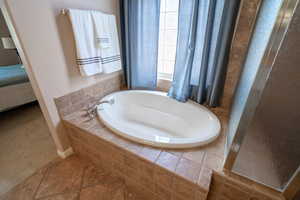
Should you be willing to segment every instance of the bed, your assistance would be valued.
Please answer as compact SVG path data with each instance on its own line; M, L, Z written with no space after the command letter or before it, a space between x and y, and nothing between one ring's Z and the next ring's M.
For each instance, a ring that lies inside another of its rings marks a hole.
M11 108L25 104L36 100L36 98L33 91L27 75L23 65L19 64L15 65L5 66L0 66L0 112L3 111L7 110Z

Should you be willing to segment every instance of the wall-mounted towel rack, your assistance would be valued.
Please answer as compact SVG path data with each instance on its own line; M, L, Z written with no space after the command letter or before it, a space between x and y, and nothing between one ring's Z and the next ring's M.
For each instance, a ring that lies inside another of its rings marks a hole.
M69 11L69 9L67 8L63 8L62 10L61 8L61 13L62 15L66 15ZM107 14L109 13L105 13L101 11L97 10L93 10L89 9L89 10L82 9L80 10L87 11L91 11L102 12L103 14ZM2 0L0 0L0 1L1 1Z

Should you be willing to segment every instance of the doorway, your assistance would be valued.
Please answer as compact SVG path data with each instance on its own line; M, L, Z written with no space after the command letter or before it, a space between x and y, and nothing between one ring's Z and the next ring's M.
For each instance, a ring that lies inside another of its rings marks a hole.
M48 128L33 90L25 68L19 54L14 41L10 30L5 15L5 9L1 9L0 12L0 97L0 164L1 168L0 173L0 197L12 188L22 182L33 173L46 164L57 157L56 149Z

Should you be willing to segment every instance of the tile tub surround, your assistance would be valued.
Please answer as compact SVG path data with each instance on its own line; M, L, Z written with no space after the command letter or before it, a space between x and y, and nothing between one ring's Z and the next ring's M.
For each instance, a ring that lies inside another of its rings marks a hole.
M86 118L84 111L78 111L63 118L65 125L67 128L72 145L75 152L82 157L89 158L89 160L123 177L129 187L137 193L144 194L146 199L194 199L201 200L206 198L209 188L212 170L220 170L222 164L224 148L225 138L223 134L215 141L211 144L204 147L181 150L164 150L147 146L129 141L116 135L109 130L96 118L90 120ZM225 119L221 121L225 122Z
M262 0L241 0L241 5L239 17L237 22L234 36L232 41L230 53L229 58L228 67L222 100L221 104L224 109L229 109L234 95L235 89L239 79L240 74L242 70L243 64L248 48L256 20L256 19L260 6Z
M76 111L86 107L90 104L92 104L99 100L103 97L113 92L118 91L124 88L123 74L122 71L118 71L110 74L106 74L102 75L102 78L97 83L90 86L73 92L65 95L61 97L54 99L55 101L56 106L61 117L65 116Z
M78 111L62 118L65 124L73 147L76 153L81 157L86 158L90 161L123 178L132 192L142 195L146 199L183 199L206 199L209 192L208 199L216 200L220 199L229 200L234 198L230 197L235 194L235 199L241 199L242 195L248 196L246 199L256 200L281 199L280 195L276 192L267 190L253 182L245 181L240 177L222 171L222 166L224 150L225 140L224 130L219 138L212 143L206 146L197 148L180 150L171 150L155 148L135 143L120 137L110 131L96 118L90 120L86 118L84 111ZM214 109L213 111L218 115L221 120L223 129L226 128L226 113L222 110Z
M286 200L280 192L270 189L262 185L255 183L255 182L245 178L232 173L226 170L222 171L216 171L213 173L211 185L208 197L208 200Z

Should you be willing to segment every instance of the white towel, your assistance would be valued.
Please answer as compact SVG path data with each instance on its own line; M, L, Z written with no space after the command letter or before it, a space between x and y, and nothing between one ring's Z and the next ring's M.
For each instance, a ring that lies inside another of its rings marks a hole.
M100 43L98 47L99 47L101 58L101 63L103 68L103 72L106 73L111 73L116 71L121 70L121 61L118 34L116 23L116 19L114 15L110 15L106 14L96 11L91 11L94 22L95 28L96 38L108 38L107 42L105 43L106 42L99 40L95 39Z
M95 39L95 29L93 19L90 11L79 10L75 9L69 9L69 12L68 12L72 26L76 45L77 59L77 63L79 67L80 72L82 76L90 76L99 73L103 72L101 61L100 53L99 49L96 44Z
M92 15L94 21L95 31L95 37L97 45L100 48L108 48L112 47L111 36L111 31L109 26L108 21L106 18L108 17L108 15L97 11L91 11L91 15Z

